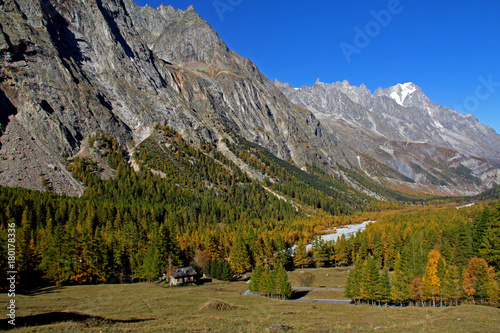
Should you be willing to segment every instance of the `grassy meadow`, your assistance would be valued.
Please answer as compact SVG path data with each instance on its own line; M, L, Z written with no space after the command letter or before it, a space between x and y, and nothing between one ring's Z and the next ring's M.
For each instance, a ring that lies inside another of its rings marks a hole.
M17 312L16 327L11 332L217 332L272 332L271 326L280 324L292 328L289 332L360 332L367 331L402 332L500 332L500 309L483 306L464 306L444 308L395 308L334 304L306 303L240 295L248 286L246 282L225 283L214 281L200 286L166 287L154 283L72 286L46 288L30 295L16 295ZM328 287L338 287L347 276L344 269L329 269L310 270L317 278L315 284ZM341 298L341 291L311 291L312 298ZM1 315L1 329L7 329L5 313ZM296 285L293 276L302 270L290 272L290 280ZM7 301L7 295L2 294L0 300L4 305Z
M343 287L346 283L349 272L350 267L336 267L334 268L306 268L302 269L298 268L293 271L289 272L289 280L292 284L293 287L299 286L297 280L297 276L303 272L313 274L315 278L313 283L310 287L321 287L336 288Z

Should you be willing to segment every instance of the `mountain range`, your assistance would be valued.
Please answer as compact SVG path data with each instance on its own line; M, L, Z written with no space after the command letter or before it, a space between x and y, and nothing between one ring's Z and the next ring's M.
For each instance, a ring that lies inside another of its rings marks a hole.
M190 7L186 10L176 10L170 6L140 7L131 0L5 0L0 3L0 179L0 185L24 187L44 191L48 182L53 193L80 195L85 187L65 168L66 159L87 154L89 136L103 132L113 137L127 150L130 163L135 164L134 148L154 134L156 125L172 127L189 143L196 146L208 142L254 179L263 180L263 176L227 147L241 138L262 147L276 157L305 170L312 165L360 191L379 198L384 197L352 174L358 174L377 186L419 193L472 195L500 184L500 136L491 128L481 124L473 115L463 115L434 103L413 83L400 84L386 89L377 89L373 94L364 86L352 86L347 81L328 84L318 82L310 87L293 88L288 84L266 78L254 63L230 50L211 27Z
M357 166L362 169L366 168L365 173L371 177L376 171L371 169L370 163L363 163L361 157L366 156L404 175L421 184L443 185L450 188L460 170L466 172L471 180L477 177L476 183L490 187L498 183L499 147L500 137L491 127L483 125L472 114L464 115L432 102L416 84L410 82L393 86L385 89L379 88L372 94L363 84L359 87L350 85L348 81L339 82L328 84L317 81L315 85L293 88L288 84L274 80L275 85L294 103L310 110L322 124L338 135L342 135L342 141L347 142L353 152L357 154L358 161ZM462 186L463 182L457 181Z

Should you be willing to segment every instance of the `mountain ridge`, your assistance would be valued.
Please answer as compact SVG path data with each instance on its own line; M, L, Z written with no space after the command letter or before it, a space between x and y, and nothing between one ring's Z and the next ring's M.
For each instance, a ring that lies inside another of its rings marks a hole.
M290 162L304 170L310 165L324 169L331 175L350 181L339 166L371 175L359 162L366 149L382 154L402 145L398 140L398 133L391 133L382 120L397 122L398 103L381 95L379 107L390 111L386 119L379 119L376 112L368 113L363 105L371 102L365 92L354 101L341 91L337 91L338 101L319 99L314 103L296 103L262 74L254 63L230 50L211 27L190 7L186 10L175 10L172 6L140 7L131 0L76 0L69 2L46 0L6 0L1 4L0 63L0 102L9 115L1 120L0 185L26 187L43 191L47 182L55 193L80 195L84 187L65 171L65 157L73 157L85 148L86 138L100 132L109 134L130 151L150 135L154 126L170 126L194 146L209 142L216 145L226 139L233 143L239 137L261 146L277 157ZM463 154L454 162L444 162L449 176L443 175L429 183L446 183L450 190L443 193L476 193L495 184L494 167L490 164ZM376 170L394 169L393 175L400 173L422 184L434 177L428 163L421 163L428 174L424 177L410 167L415 160L405 162L385 156L385 160L371 157ZM338 121L353 125L361 123L372 131L363 134L366 140L358 140L355 128L329 125L327 104L336 105L343 102ZM449 168L452 163L454 168L465 163L475 175L483 177L480 183L460 180ZM419 139L401 119L400 137ZM390 140L390 148L384 146L388 142L379 133L384 133ZM387 177L381 174L374 180L384 182ZM33 153L29 156L23 151L29 146ZM432 159L437 150L425 154ZM316 88L327 89L321 82ZM221 143L220 151L228 153Z
M282 158L293 159L300 165L315 157L295 143L297 139L313 145L317 125L309 111L295 107L261 74L253 63L229 50L205 21L192 9L185 11L142 9L132 1L77 1L70 4L45 1L37 5L27 0L5 2L11 11L4 11L2 17L3 35L10 41L18 40L27 49L19 54L23 62L17 73L9 73L17 64L12 43L1 50L4 56L3 87L6 103L11 103L17 112L9 121L17 122L39 142L44 152L51 151L51 155L76 154L80 149L84 137L103 130L118 138L120 143L131 148L143 139L150 127L156 124L168 124L195 143L201 140L216 141L229 133L236 132L255 142L260 143ZM143 10L154 15L164 30L154 43L147 43L152 37L139 35L135 27L140 28L139 18ZM24 75L33 89L16 84L18 74ZM2 185L15 186L18 182L11 177L2 177ZM3 168L0 160L0 170L9 175L8 163L5 159ZM167 52L158 56L155 47L161 47ZM38 78L48 79L49 85L37 82ZM55 163L60 170L64 165L61 159ZM44 190L40 181L32 187ZM49 169L45 178L52 177ZM193 52L185 53L186 48Z
M478 127L480 131L493 137L494 143L489 149L500 142L500 135L490 126L482 124L473 114L461 114L455 111L432 102L417 85L411 82L397 84L387 88L377 88L372 95L363 83L359 87L350 85L348 81L344 80L343 82L335 82L331 84L316 82L312 87L304 86L297 88L293 88L295 91L304 91L304 89L312 89L322 85L326 90L330 89L340 91L354 102L366 108L372 108L378 97L385 97L392 100L402 107L407 108L415 107L421 109L425 109L433 122L434 127L443 129L444 127L439 120L448 117L461 122L469 121L474 127ZM489 156L491 151L481 157L491 157L498 160L500 157L500 150L497 148L493 150L493 156ZM279 87L285 89L292 88L289 84L283 83L276 79L273 82ZM451 120L443 121L451 124ZM367 99L368 95L371 98Z
M483 165L474 173L492 186L498 183L499 177L497 167L500 155L499 149L500 137L493 129L480 123L473 115L462 115L457 112L433 103L415 83L398 84L388 88L379 88L372 94L363 84L359 87L353 86L346 80L329 84L317 81L313 86L303 86L295 89L290 85L274 79L273 83L277 86L295 103L312 111L323 124L328 124L332 131L346 133L345 137L357 137L360 131L371 137L355 141L359 151L367 150L373 152L380 148L388 152L384 147L395 143L430 144L437 148L454 150L468 168L476 163ZM412 162L401 162L402 159L394 156L388 159L375 153L371 153L376 160L393 168L418 182L423 178L415 178L415 170L410 171ZM428 165L427 169L432 172L433 166ZM476 161L486 161L486 165ZM421 166L427 163L420 161ZM484 174L485 168L490 170ZM350 126L344 126L346 121Z

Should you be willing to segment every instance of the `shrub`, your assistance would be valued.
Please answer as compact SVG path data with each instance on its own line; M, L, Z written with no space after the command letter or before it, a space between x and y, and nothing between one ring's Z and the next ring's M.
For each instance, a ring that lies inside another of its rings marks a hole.
M300 286L305 287L311 287L315 280L315 276L312 273L306 272L299 274L296 279Z

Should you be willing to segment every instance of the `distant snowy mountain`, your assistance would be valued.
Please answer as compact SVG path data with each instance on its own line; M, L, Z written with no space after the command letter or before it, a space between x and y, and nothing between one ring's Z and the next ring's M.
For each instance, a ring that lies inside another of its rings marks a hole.
M296 88L278 81L273 83L262 74L254 63L230 50L213 29L190 7L185 11L162 5L156 9L137 6L133 0L109 1L51 1L9 0L0 13L0 114L0 185L45 190L48 183L55 194L80 195L84 187L66 168L66 160L86 153L89 137L103 131L131 152L152 134L157 125L167 125L180 133L185 140L195 145L210 143L229 159L257 179L263 179L229 149L226 142L249 142L263 147L271 154L305 171L311 166L317 166L356 190L381 198L388 187L416 192L474 194L500 183L500 137L492 128L482 125L473 115L464 115L435 104L414 84L408 83L371 92L363 85L356 87L346 81L329 84L318 81L313 86ZM373 189L353 171L382 184Z
M346 81L329 84L318 82L310 87L302 86L299 90L289 89L286 84L274 82L295 103L312 111L318 118L331 117L344 120L356 126L360 126L393 140L435 144L440 147L451 148L459 152L500 162L500 136L491 127L481 124L477 118L472 115L462 115L455 111L432 102L416 84L410 82L393 86L385 89L379 88L372 94L363 84L359 87L353 86Z
M395 101L402 106L408 106L404 104L407 97L412 94L416 92L420 89L412 82L402 84L398 84L392 87L385 89L380 89L376 91L375 96L386 96L391 98Z
M495 165L500 165L500 136L491 127L483 125L472 115L464 115L432 102L417 85L411 82L396 85L385 89L379 88L372 94L363 84L359 87L351 85L346 81L329 84L317 81L313 86L304 86L296 89L275 79L274 83L292 102L313 112L322 125L327 125L337 137L341 135L350 147L359 154L369 155L377 161L394 169L417 182L448 183L445 168L458 168L455 162L461 160L461 165L471 168L473 174L480 178L490 186L500 181L500 175ZM431 159L443 160L438 163L430 163ZM407 151L410 145L414 151ZM359 168L363 163L357 162ZM442 181L436 181L435 176Z

